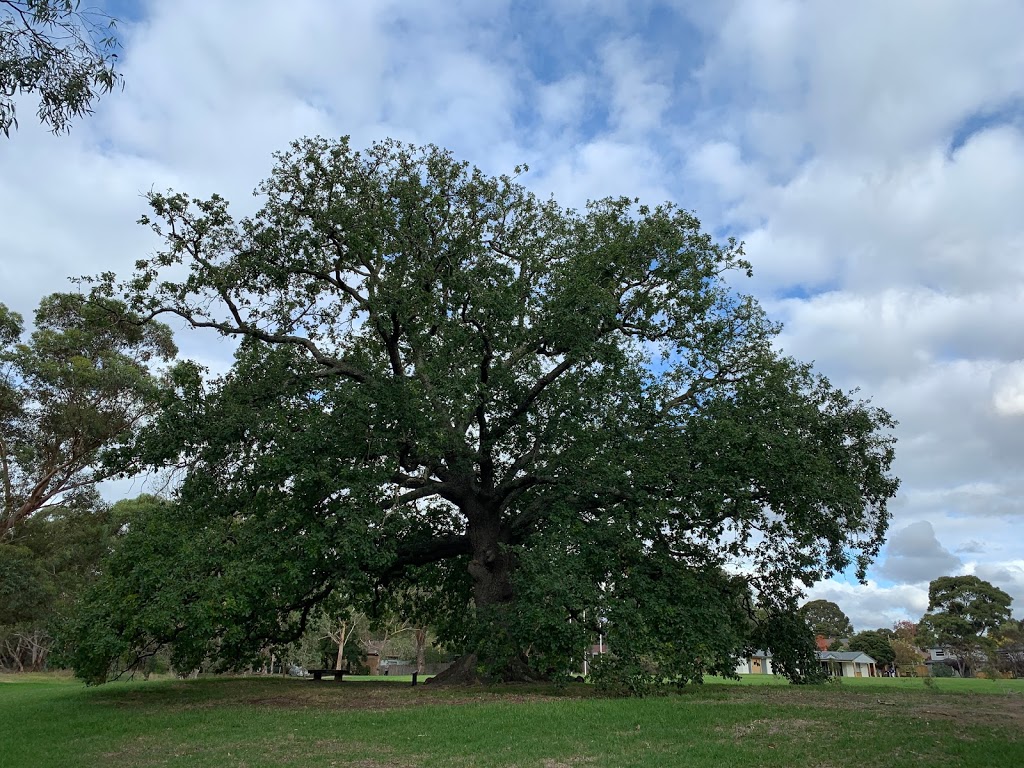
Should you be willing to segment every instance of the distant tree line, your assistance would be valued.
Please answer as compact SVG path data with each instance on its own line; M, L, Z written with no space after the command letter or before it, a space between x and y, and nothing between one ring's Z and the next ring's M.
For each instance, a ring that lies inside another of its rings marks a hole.
M852 623L835 602L816 599L802 606L801 613L813 633L831 640L831 650L849 650L867 653L883 666L894 665L911 673L924 661L920 649L937 648L949 653L940 664L940 675L948 668L963 676L982 672L1024 677L1024 621L1012 619L1012 598L1008 593L973 575L939 577L929 584L929 608L918 622L899 621L891 628L882 628L854 633Z

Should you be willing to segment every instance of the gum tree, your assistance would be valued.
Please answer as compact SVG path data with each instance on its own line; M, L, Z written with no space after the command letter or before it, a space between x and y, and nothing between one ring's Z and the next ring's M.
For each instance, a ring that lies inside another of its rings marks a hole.
M225 623L246 621L251 633L224 626L208 649L225 659L245 656L244 634L293 636L314 604L339 588L372 604L397 593L427 594L440 639L466 652L449 678L550 678L570 672L599 630L614 650L597 672L634 686L653 679L696 680L706 671L732 671L732 655L753 642L793 649L792 675L811 668L812 642L801 622L791 622L799 587L854 564L861 574L879 549L897 482L889 473L893 447L888 414L835 388L771 346L778 329L753 300L729 285L751 270L737 242L715 243L692 214L671 205L649 207L625 198L600 200L577 212L532 195L512 177L490 177L435 147L416 148L387 140L358 153L345 140L305 139L278 156L256 215L235 221L221 197L199 200L180 193L152 194L147 223L166 245L119 286L108 275L97 291L127 297L134 310L152 318L179 317L195 328L241 340L232 371L211 383L185 365L165 403L165 417L136 448L150 464L188 467L175 514L190 534L203 537L209 572L238 574Z
M928 612L920 619L920 633L932 644L952 650L961 674L966 674L987 660L995 650L996 644L993 636L1000 626L1011 619L1011 595L974 575L940 577L930 582Z
M55 134L67 131L72 119L91 114L93 104L102 94L110 92L122 80L115 68L118 44L113 32L115 21L93 8L82 9L78 0L0 0L0 130L9 138L11 128L18 125L14 97L18 94L35 94L39 101L37 115L41 123L50 127Z
M18 526L42 510L65 503L76 494L91 493L95 483L109 474L101 465L101 452L126 442L151 410L150 396L157 393L157 381L149 366L162 360L167 362L176 352L169 329L159 323L143 325L118 302L89 303L83 295L56 293L41 300L31 335L24 335L21 316L0 305L0 543L11 538Z

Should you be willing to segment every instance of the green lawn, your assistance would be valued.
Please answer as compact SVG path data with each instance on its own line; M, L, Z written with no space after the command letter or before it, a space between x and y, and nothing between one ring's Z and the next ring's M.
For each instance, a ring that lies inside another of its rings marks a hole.
M49 676L0 676L0 768L62 766L362 766L539 766L793 766L1014 766L1024 765L1024 681L938 680L931 689L916 679L852 679L819 687L792 687L769 677L725 683L717 681L674 695L636 699L601 698L590 686L437 689L382 680L335 683L278 678L218 678L121 683L88 689L68 679Z
M828 686L851 687L857 690L879 689L915 690L930 686L934 689L953 693L1001 693L1014 692L1024 694L1024 679L1010 680L1005 679L993 680L982 678L932 678L931 683L926 684L924 678L912 678L908 677L896 678L883 677L869 678L846 678L834 678ZM739 680L707 677L707 683L730 685L773 685L790 686L784 677L772 675L743 675Z

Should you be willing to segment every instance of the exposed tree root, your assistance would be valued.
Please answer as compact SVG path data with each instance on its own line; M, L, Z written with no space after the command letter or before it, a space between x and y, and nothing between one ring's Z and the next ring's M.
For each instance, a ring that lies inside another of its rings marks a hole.
M476 685L501 682L506 683L531 683L546 682L548 678L531 670L527 664L520 660L512 661L502 674L491 677L485 677L478 672L479 660L477 654L471 653L459 658L447 669L427 681L429 684L449 686L470 685Z
M477 671L478 659L477 654L471 653L459 658L447 669L426 681L429 685L471 685L482 684L484 681Z

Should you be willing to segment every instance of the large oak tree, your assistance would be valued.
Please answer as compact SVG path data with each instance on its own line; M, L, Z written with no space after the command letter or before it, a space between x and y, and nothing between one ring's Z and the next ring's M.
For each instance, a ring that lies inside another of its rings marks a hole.
M395 594L426 595L441 639L466 651L457 674L513 678L553 676L571 671L600 630L612 645L596 672L637 685L652 679L697 680L705 671L732 671L732 655L753 643L776 648L780 663L796 677L809 666L813 644L802 621L792 621L798 587L854 565L861 575L881 544L897 482L890 474L893 446L889 414L843 392L772 346L778 327L731 283L751 270L737 242L716 243L691 213L671 205L648 207L626 198L595 201L579 212L536 197L510 177L490 177L435 147L416 148L388 141L356 153L345 140L306 139L279 156L255 216L234 220L224 199L153 193L148 223L166 244L119 287L108 276L99 291L125 294L135 310L153 318L170 316L241 341L231 373L209 383L191 365L180 368L162 420L137 449L149 463L188 470L172 515L190 545L187 575L169 559L160 589L173 591L188 581L187 611L116 645L120 649L184 635L200 604L212 638L204 649L230 662L266 641L298 631L312 607L334 590L371 605ZM88 678L104 677L103 654L82 665Z

